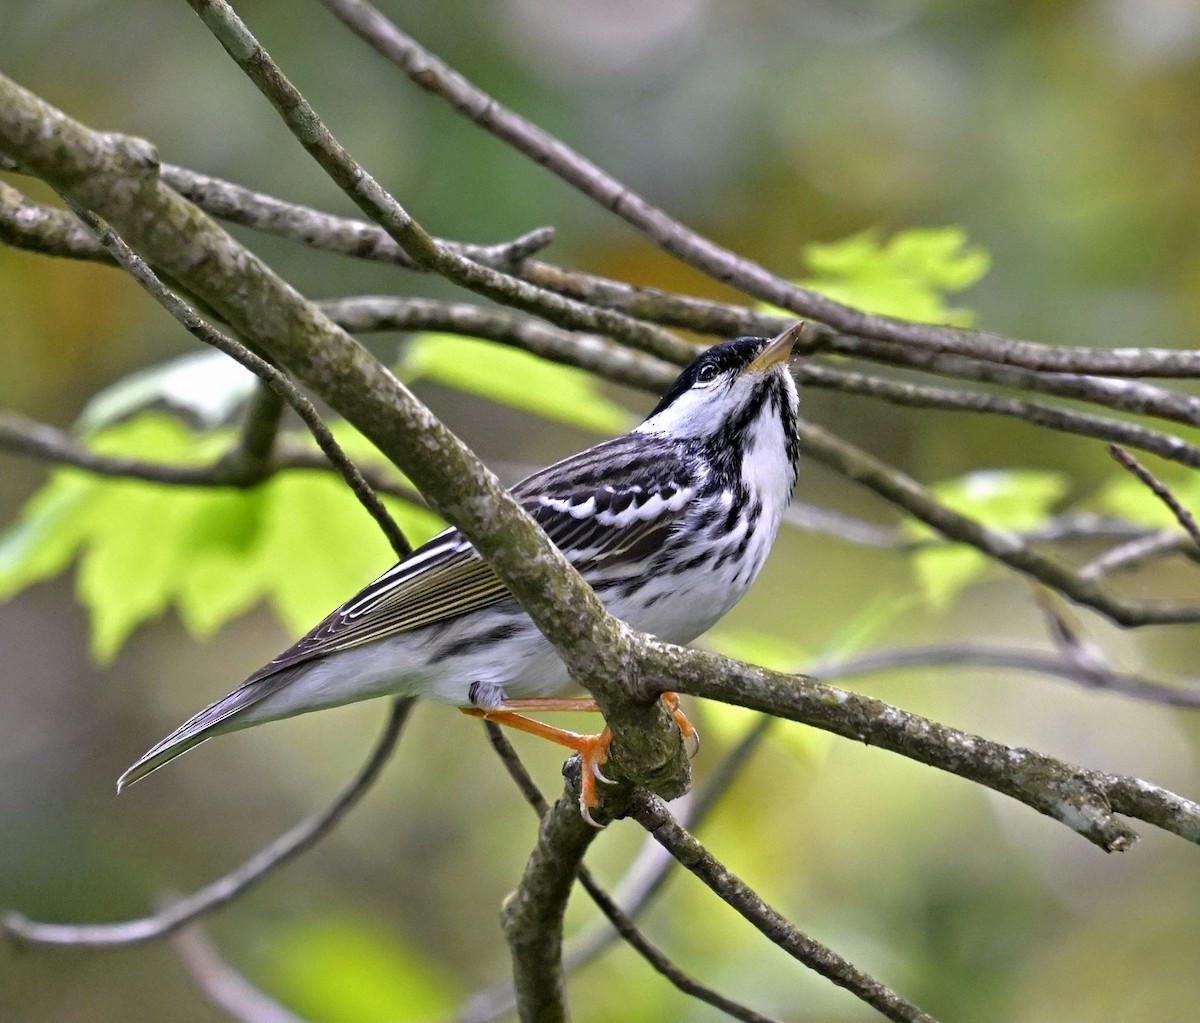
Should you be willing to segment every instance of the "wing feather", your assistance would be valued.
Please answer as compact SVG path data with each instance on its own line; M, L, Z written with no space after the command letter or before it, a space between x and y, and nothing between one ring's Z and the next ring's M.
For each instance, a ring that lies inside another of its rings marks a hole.
M667 539L702 481L695 479L689 467L696 464L677 441L644 435L618 437L542 470L515 485L511 490L557 546L582 570L605 571L637 562ZM335 610L298 642L247 679L246 685L313 658L424 627L510 598L504 585L456 528L443 531Z

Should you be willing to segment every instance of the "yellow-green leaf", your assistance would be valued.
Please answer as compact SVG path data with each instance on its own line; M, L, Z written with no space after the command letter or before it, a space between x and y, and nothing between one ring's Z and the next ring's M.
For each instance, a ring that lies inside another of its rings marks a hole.
M991 259L983 248L968 245L965 232L960 227L909 229L883 242L876 231L867 231L836 242L808 244L803 256L815 274L799 284L862 310L923 322L971 325L976 317L969 309L948 307L944 296L964 290L986 275Z
M110 660L135 628L174 607L191 633L203 637L262 600L271 602L290 631L303 632L393 562L394 557L380 531L340 479L326 472L285 472L247 490L166 485L87 474L77 469L60 469L28 503L17 523L0 538L0 600L33 583L61 573L78 556L77 593L90 614L92 654L101 662ZM90 440L96 450L174 464L205 463L219 456L235 439L230 431L198 432L159 413L144 413L103 430ZM442 527L436 515L407 502L389 499L388 505L412 543L419 543ZM365 456L370 448L362 437L340 423L335 430L344 446Z
M1063 474L1045 470L981 470L936 484L931 490L948 507L995 529L1029 530L1045 522L1069 490L1069 482ZM915 552L911 560L913 572L930 607L939 611L945 610L965 587L977 579L989 565L987 557L976 549L963 543L925 547ZM905 523L906 532L914 538L934 537L934 530L915 520Z
M478 339L438 333L424 333L414 338L404 350L399 371L409 380L424 378L553 420L604 433L621 433L634 423L633 414L600 392L596 378L582 370L548 361L521 350Z

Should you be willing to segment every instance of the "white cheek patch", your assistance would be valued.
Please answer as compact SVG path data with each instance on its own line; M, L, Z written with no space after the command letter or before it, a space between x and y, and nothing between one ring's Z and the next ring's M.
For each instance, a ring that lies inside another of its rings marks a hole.
M739 406L744 399L740 394L742 379L738 378L728 382L718 382L709 387L697 387L681 395L669 407L638 426L634 432L669 433L675 436L695 438L710 435L724 422L729 413Z

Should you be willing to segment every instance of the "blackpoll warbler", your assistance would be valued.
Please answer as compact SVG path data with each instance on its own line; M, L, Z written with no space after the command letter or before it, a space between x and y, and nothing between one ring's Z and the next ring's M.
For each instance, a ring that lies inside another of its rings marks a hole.
M644 422L633 431L558 462L518 483L511 490L617 617L668 642L687 643L711 627L743 596L766 560L795 481L797 453L797 390L786 364L802 323L775 338L741 337L709 348L686 368ZM584 760L582 809L595 805L594 781L605 758L610 735L581 736L525 719L513 711L578 708L588 701L545 699L570 684L566 665L466 539L453 527L440 533L342 605L294 645L254 673L237 690L198 713L149 751L118 780L118 791L214 735L323 708L384 695L432 698L554 739L579 751ZM686 737L694 735L682 715L676 714Z

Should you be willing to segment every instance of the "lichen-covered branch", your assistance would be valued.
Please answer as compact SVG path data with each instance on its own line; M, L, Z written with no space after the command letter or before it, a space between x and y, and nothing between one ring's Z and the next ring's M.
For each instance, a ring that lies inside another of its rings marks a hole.
M538 838L517 891L506 900L502 916L503 929L512 957L518 1010L522 1020L544 1023L566 1023L567 1015L561 952L563 914L584 853L599 832L581 817L576 796L568 792L542 819Z
M817 727L848 738L891 751L1001 792L1064 824L1106 851L1124 851L1136 841L1137 833L1114 815L1118 813L1137 818L1200 844L1200 805L1150 783L1086 769L1029 749L1008 746L942 724L879 701L802 676L785 674L745 665L716 655L647 641L640 677L680 692L729 703ZM1114 800L1114 793L1122 793L1120 807Z

